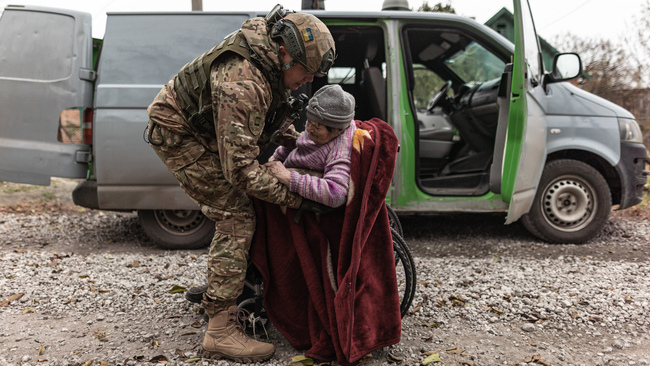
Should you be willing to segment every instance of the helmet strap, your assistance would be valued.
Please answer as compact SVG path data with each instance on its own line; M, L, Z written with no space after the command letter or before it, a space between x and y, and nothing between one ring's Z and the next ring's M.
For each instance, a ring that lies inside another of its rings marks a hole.
M289 69L295 65L297 63L292 59L291 61L282 65L282 71L285 71Z

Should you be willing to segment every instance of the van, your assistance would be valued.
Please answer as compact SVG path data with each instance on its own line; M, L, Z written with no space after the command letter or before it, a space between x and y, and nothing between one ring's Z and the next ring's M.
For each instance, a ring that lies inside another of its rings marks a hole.
M387 203L400 215L452 212L505 212L507 225L521 218L524 226L535 236L552 243L582 243L597 235L608 219L612 207L623 209L641 203L648 158L637 121L628 111L568 83L583 71L578 54L557 54L551 71L546 73L527 2L515 0L516 45L473 19L451 14L401 11L361 12L310 11L328 25L335 40L338 56L329 74L298 90L309 96L323 85L337 83L357 98L356 119L382 118L393 127L401 146ZM91 14L74 11L32 6L6 6L0 22L0 180L48 186L51 176L82 179L72 194L76 205L99 210L136 211L146 233L163 248L196 248L209 244L214 229L143 139L148 119L146 109L160 89L188 62L222 40L248 18L267 15L255 12L108 13L104 39L91 39ZM304 129L304 119L295 124Z

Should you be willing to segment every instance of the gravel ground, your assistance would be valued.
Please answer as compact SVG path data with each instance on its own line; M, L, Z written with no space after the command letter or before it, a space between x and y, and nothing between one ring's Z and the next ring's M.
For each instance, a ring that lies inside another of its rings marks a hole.
M418 271L417 293L409 315L404 318L402 340L398 345L377 351L365 360L368 365L382 365L399 358L401 365L419 365L430 355L440 358L440 365L650 365L650 287L650 222L615 215L597 238L584 245L549 245L531 238L519 225L503 226L501 215L402 216L405 238L414 255ZM232 365L226 361L195 360L206 325L200 307L185 301L182 293L170 293L172 287L203 283L207 250L167 251L157 249L142 233L135 214L68 209L41 210L25 207L0 212L0 365L101 365L140 365L162 363L181 365ZM289 365L293 356L299 355L272 326L268 337L278 347L275 356L263 365Z

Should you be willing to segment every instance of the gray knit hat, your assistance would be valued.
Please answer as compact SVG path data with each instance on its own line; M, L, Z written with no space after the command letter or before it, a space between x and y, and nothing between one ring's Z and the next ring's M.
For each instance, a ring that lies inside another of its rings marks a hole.
M350 125L351 121L354 117L355 99L350 93L346 92L337 84L330 84L322 87L315 93L309 101L306 110L307 118L317 123L339 129L345 129Z

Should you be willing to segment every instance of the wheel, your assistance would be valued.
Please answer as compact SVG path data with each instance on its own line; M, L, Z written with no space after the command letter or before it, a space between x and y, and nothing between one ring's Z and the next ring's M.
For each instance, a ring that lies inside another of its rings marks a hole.
M597 170L585 163L574 160L563 159L549 162L544 169L533 204L529 212L522 217L522 222L526 229L535 236L543 240L553 243L582 243L592 238L603 228L609 217L611 209L611 194L607 183L604 178Z
M388 205L386 205L388 213L390 227L396 231L400 236L401 237L403 237L403 231L399 218L393 209Z
M198 210L138 210L138 216L141 224L146 234L150 238L160 247L166 249L200 249L208 246L213 238L215 230L215 224Z
M416 274L415 265L410 250L400 235L395 230L391 228L391 232L394 252L397 277L398 291L400 295L400 309L401 317L404 317L407 313L415 296L416 286Z

